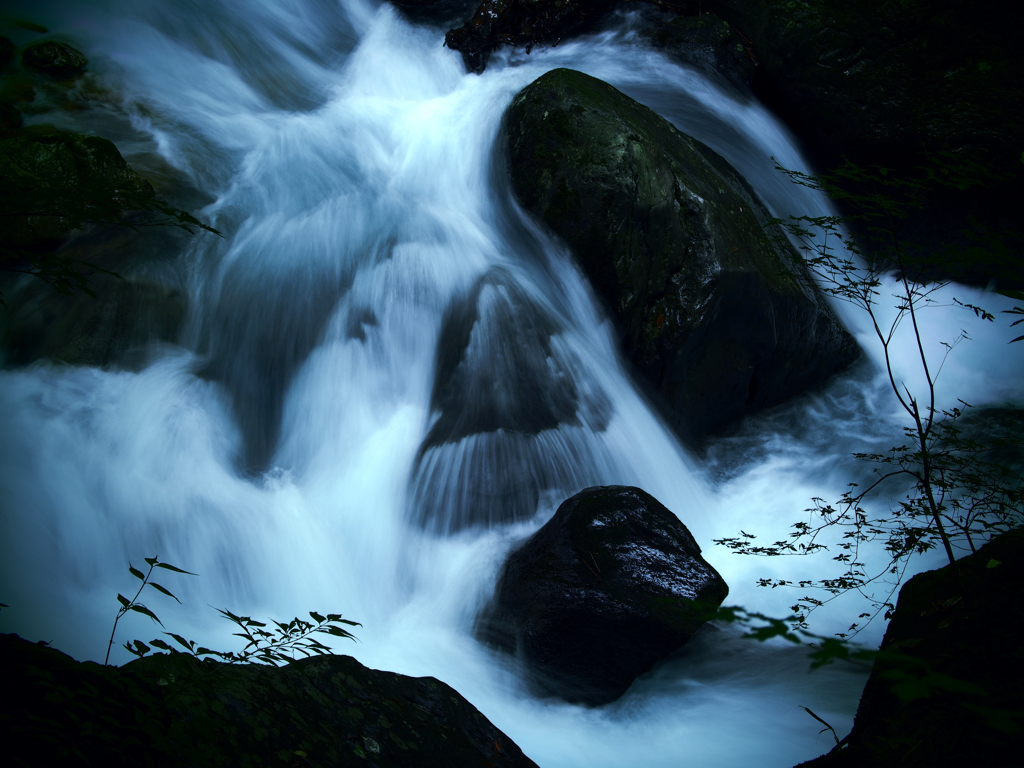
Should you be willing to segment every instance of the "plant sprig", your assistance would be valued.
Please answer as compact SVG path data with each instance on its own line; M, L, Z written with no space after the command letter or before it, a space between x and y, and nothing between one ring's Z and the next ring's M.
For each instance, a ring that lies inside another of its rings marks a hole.
M294 662L296 653L306 657L331 653L331 649L313 635L324 634L339 638L358 639L343 626L362 626L357 622L345 619L339 614L330 613L325 616L314 611L309 612L312 622L297 617L288 622L271 621L273 627L247 616L239 616L226 609L215 609L241 631L232 634L248 641L242 651L218 651L204 647L173 632L165 632L182 650L160 638L151 640L148 644L138 639L125 643L122 647L138 658L145 656L154 648L170 654L185 654L201 660L205 657L214 658L231 664L256 663L278 666ZM108 665L110 652L119 620L131 610L145 615L164 626L154 612L138 601L144 589L149 586L179 602L178 598L165 587L150 580L155 567L189 575L197 575L167 563L160 563L157 557L144 559L151 568L144 574L129 563L129 572L142 583L133 598L117 595L120 605L112 630L104 664Z

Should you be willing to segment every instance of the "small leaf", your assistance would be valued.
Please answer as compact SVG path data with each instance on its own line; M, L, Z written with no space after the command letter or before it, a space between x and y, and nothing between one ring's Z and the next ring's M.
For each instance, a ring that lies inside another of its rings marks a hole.
M167 595L176 600L180 605L180 600L168 590L159 584L150 581L150 585L162 593Z
M145 576L140 570L136 569L129 562L129 570L131 574L140 580L145 581Z
M164 633L171 637L177 642L189 651L193 650L194 643L188 641L178 634L168 632Z
M143 605L139 604L134 604L130 606L129 605L129 609L143 614L149 617L158 623L162 626L162 622L158 619L156 615Z
M117 596L118 601L124 608L128 608L131 603L128 599L119 593Z
M986 568L991 569L1001 565L1001 561L996 560L991 558L987 563Z
M319 623L323 624L326 620L325 617L321 615L314 611L310 611L309 616Z
M177 573L181 573L189 575L199 575L194 573L184 570L172 565L165 563L155 563L155 567L166 569Z

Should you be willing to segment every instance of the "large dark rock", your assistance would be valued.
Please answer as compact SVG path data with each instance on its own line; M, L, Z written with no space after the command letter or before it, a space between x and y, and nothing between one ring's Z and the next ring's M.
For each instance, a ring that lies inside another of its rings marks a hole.
M1024 613L1024 530L1008 532L953 565L918 575L904 585L881 647L881 654L864 689L852 731L833 752L801 765L816 768L904 767L909 768L972 765L1006 768L1019 764L1024 750L1024 726L1020 700L1024 682Z
M151 656L118 668L78 662L55 650L26 642L15 635L0 635L0 663L6 706L0 708L0 734L3 738L5 764L13 766L63 765L176 767L181 766L358 766L448 768L536 766L518 746L453 689L432 677L417 678L369 669L347 656L312 657L282 668L202 662L183 656Z
M42 41L30 45L22 52L22 62L27 67L57 78L67 78L80 73L86 69L88 61L82 53L69 45L56 41Z
M502 570L493 599L478 618L477 630L481 640L517 656L525 665L538 692L590 705L601 705L619 698L637 677L690 640L704 621L703 615L717 608L729 593L723 578L701 558L699 547L684 525L652 496L637 488L613 486L589 488L564 502L549 522L509 556Z
M619 323L624 351L669 406L676 430L692 446L736 423L741 417L818 386L858 357L859 351L808 276L796 252L782 240L750 188L722 158L663 119L605 83L578 72L562 69L545 74L515 97L505 117L512 188L524 207L544 221L572 249L597 293Z
M132 222L133 211L155 197L153 187L127 164L113 143L103 138L45 130L23 129L0 139L0 202L8 214L0 225L0 269L16 274L19 269L50 269L89 276L88 296L68 285L59 293L41 281L3 286L5 301L2 335L6 364L27 364L41 357L71 364L101 366L138 363L128 358L154 340L175 342L187 309L184 293L151 276L131 275L125 280L96 271L93 265L115 273L144 271L140 236L126 227L110 229L92 228L91 220ZM83 236L75 227L93 230Z

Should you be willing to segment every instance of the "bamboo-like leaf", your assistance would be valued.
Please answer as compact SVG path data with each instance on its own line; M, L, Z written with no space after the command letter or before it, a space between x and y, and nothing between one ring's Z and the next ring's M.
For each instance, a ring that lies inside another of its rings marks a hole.
M144 614L152 619L162 626L162 623L154 613L145 606L140 604L133 604L129 606L130 610Z
M187 640L181 636L177 634L169 632L164 633L174 639L178 643L185 648L190 651L192 651L194 647L194 643Z
M169 570L178 573L189 575L199 575L166 563L154 563L155 567Z
M162 593L174 599L181 604L181 601L177 597L164 587L159 584L154 582L150 582L149 585L153 587Z
M146 580L145 576L140 570L136 569L129 562L129 570L131 574L137 578L142 581Z
M120 604L126 609L130 606L131 602L129 599L118 593L117 598Z

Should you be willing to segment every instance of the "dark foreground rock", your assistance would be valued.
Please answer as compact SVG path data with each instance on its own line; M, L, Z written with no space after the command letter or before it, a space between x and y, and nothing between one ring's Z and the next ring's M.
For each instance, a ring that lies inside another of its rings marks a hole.
M1024 531L1018 530L1002 535L972 555L943 568L915 576L902 588L896 609L881 646L882 651L862 695L852 731L833 752L801 765L811 768L849 768L897 766L911 768L971 765L1002 768L1019 765L1024 749L1024 714L1020 703L1024 685Z
M5 705L0 711L0 729L6 765L158 766L162 767L323 766L464 767L536 766L518 747L452 688L433 678L416 678L368 669L346 655L308 658L281 669L256 665L228 665L177 656L148 657L118 668L78 662L55 650L26 642L15 635L0 635L0 653Z
M690 640L704 621L703 616L718 607L729 592L724 580L700 555L700 548L683 524L652 496L637 488L615 486L588 488L560 505L553 518L506 560L493 599L478 618L477 633L484 642L515 655L524 665L537 692L596 707L621 697L637 677Z
M572 250L597 293L619 323L624 351L669 406L676 431L692 446L736 423L741 417L818 386L858 357L859 351L805 271L796 252L780 239L752 190L720 156L609 85L576 71L561 69L545 74L515 97L505 116L512 188L524 207L544 221Z

